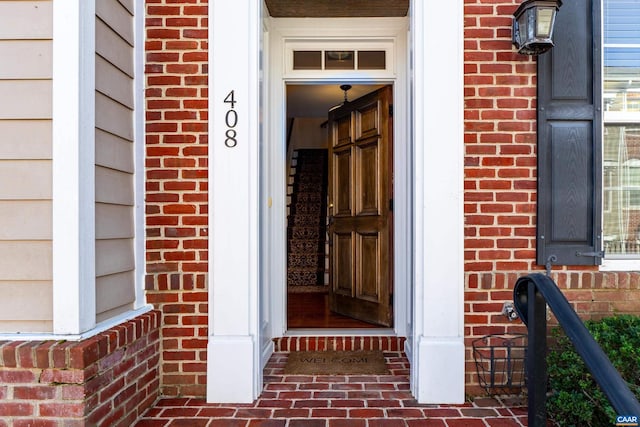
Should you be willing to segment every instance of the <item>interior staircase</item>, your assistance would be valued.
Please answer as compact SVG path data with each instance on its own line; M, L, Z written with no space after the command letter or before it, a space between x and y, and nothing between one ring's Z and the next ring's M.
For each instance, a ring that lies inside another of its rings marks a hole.
M327 192L327 151L320 149L299 149L294 152L292 159L292 172L289 183L288 225L287 234L287 282L289 292L320 291L325 290L325 252L326 230Z

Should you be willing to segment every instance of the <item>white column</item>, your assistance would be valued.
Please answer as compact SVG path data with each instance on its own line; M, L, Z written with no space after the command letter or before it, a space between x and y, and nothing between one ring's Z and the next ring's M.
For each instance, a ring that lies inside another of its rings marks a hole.
M258 185L259 181L258 158L258 104L259 100L258 73L260 17L260 2L256 0L216 0L209 4L209 118L209 255L209 331L207 373L207 402L252 402L260 393L261 375L258 347L258 283L259 277L258 254Z
M413 81L414 97L413 113L415 157L415 232L414 325L413 346L415 350L411 375L412 391L420 403L464 403L465 382L464 312L463 191L463 0L436 2L412 1L412 51L414 59Z
M95 306L95 82L95 1L57 0L53 4L53 131L52 136L53 170L52 174L53 214L53 329L55 334L79 334L94 327L96 319Z

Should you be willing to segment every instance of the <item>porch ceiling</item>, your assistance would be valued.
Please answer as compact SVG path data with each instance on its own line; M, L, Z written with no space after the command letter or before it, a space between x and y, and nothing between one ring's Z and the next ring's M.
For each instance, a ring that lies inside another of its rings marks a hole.
M408 14L409 0L266 0L266 4L271 17L403 17Z

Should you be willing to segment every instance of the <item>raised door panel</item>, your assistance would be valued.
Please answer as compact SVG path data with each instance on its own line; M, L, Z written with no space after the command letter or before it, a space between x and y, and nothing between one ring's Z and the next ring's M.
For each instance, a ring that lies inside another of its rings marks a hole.
M357 252L359 256L357 273L358 277L357 284L357 298L377 303L381 301L380 288L380 263L381 259L380 246L380 238L379 233L358 233L357 236L358 247Z
M356 215L360 216L373 215L379 215L380 209L380 198L381 196L380 179L379 145L376 137L371 143L364 145L358 145L356 148L356 168L357 184L355 189L356 209Z
M352 216L352 162L351 149L347 147L346 151L334 152L333 158L334 180L332 187L333 198L335 206L335 217Z
M352 233L343 233L335 232L333 235L333 275L333 291L337 294L351 297L353 293L353 268L354 264L353 255L353 242Z
M349 114L338 119L335 128L336 135L332 142L334 147L346 145L352 143L351 129L351 118Z
M375 101L355 111L356 131L356 140L373 136L378 136L380 133L380 102Z

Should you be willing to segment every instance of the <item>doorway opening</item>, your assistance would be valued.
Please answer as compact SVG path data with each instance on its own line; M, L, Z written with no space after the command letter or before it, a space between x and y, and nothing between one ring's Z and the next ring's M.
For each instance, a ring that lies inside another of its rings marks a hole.
M287 286L286 307L288 329L364 329L393 327L393 163L392 86L381 84L292 84L286 84L286 144Z

